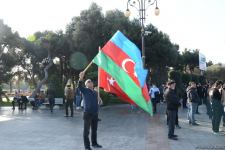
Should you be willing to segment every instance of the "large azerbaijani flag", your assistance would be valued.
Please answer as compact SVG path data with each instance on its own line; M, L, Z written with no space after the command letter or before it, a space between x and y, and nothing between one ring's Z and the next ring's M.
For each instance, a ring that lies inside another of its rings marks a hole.
M99 68L99 87L103 88L105 92L113 93L114 94L122 100L131 104L136 105L134 101L127 96L119 86L117 83L117 81L111 76L103 70L104 69Z
M117 90L119 89L120 93L128 97L127 102L134 103L152 115L152 106L145 81L146 81L147 71L143 67L140 51L135 44L128 39L118 30L114 35L100 51L94 59L93 62L99 66L103 70L111 77L111 83L114 79L118 85Z

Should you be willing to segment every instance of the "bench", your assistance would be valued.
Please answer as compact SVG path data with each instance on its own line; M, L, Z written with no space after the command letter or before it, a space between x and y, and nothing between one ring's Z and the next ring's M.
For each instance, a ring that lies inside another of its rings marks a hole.
M55 98L55 104L54 108L56 108L56 109L60 107L57 105L63 105L63 98ZM43 105L39 106L39 108L43 109L47 108L47 105L49 105L48 98L45 98L45 102L41 104ZM28 98L29 101L34 101L34 98Z
M63 105L63 98L55 98L55 105ZM49 105L48 99L46 97L45 101L47 102L43 103L43 105Z

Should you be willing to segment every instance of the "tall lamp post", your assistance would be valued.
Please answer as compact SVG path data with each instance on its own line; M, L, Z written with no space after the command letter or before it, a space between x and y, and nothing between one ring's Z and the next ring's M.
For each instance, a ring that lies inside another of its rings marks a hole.
M139 15L139 20L141 24L141 33L142 49L142 59L144 67L145 67L145 43L144 39L145 33L145 27L144 25L146 17L146 12L147 10L150 6L155 4L156 8L155 6L155 15L158 16L160 12L160 11L157 5L157 0L128 0L127 3L127 9L124 14L125 14L126 17L129 17L131 13L130 8L129 10L129 6L133 7L138 11Z

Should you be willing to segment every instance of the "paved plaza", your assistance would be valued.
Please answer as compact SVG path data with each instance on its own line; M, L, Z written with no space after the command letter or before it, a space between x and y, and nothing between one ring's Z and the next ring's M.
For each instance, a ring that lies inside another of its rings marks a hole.
M187 121L186 116L186 110L180 109L179 118L181 129L176 129L175 133L179 136L179 141L171 141L167 139L167 127L165 121L165 104L159 104L159 113L153 117L150 117L145 113L139 110L131 111L130 106L128 105L119 105L102 107L100 113L100 118L103 120L99 123L98 138L99 144L103 145L102 150L173 150L218 149L225 149L225 135L220 136L212 134L210 121L205 113L205 106L200 106L200 115L196 115L196 118L201 125L197 127L190 126ZM36 110L28 109L25 111L18 111L18 109L12 111L11 107L0 107L0 150L82 150L84 149L82 137L83 123L82 116L82 112L75 111L74 118L64 118L64 109L57 109L51 114L49 110L45 109ZM220 130L225 130L222 126Z

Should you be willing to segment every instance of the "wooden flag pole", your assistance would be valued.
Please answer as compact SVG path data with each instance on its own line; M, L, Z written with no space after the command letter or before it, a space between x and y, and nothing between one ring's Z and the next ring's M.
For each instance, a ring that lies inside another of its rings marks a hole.
M98 84L97 88L98 92L98 98L100 101L100 71L98 66ZM99 45L99 50L100 52L101 48Z
M90 67L93 63L93 61L91 61L83 71L85 73Z
M90 67L93 63L93 60L92 60L83 71L85 73ZM99 45L99 50L100 52L101 48Z

